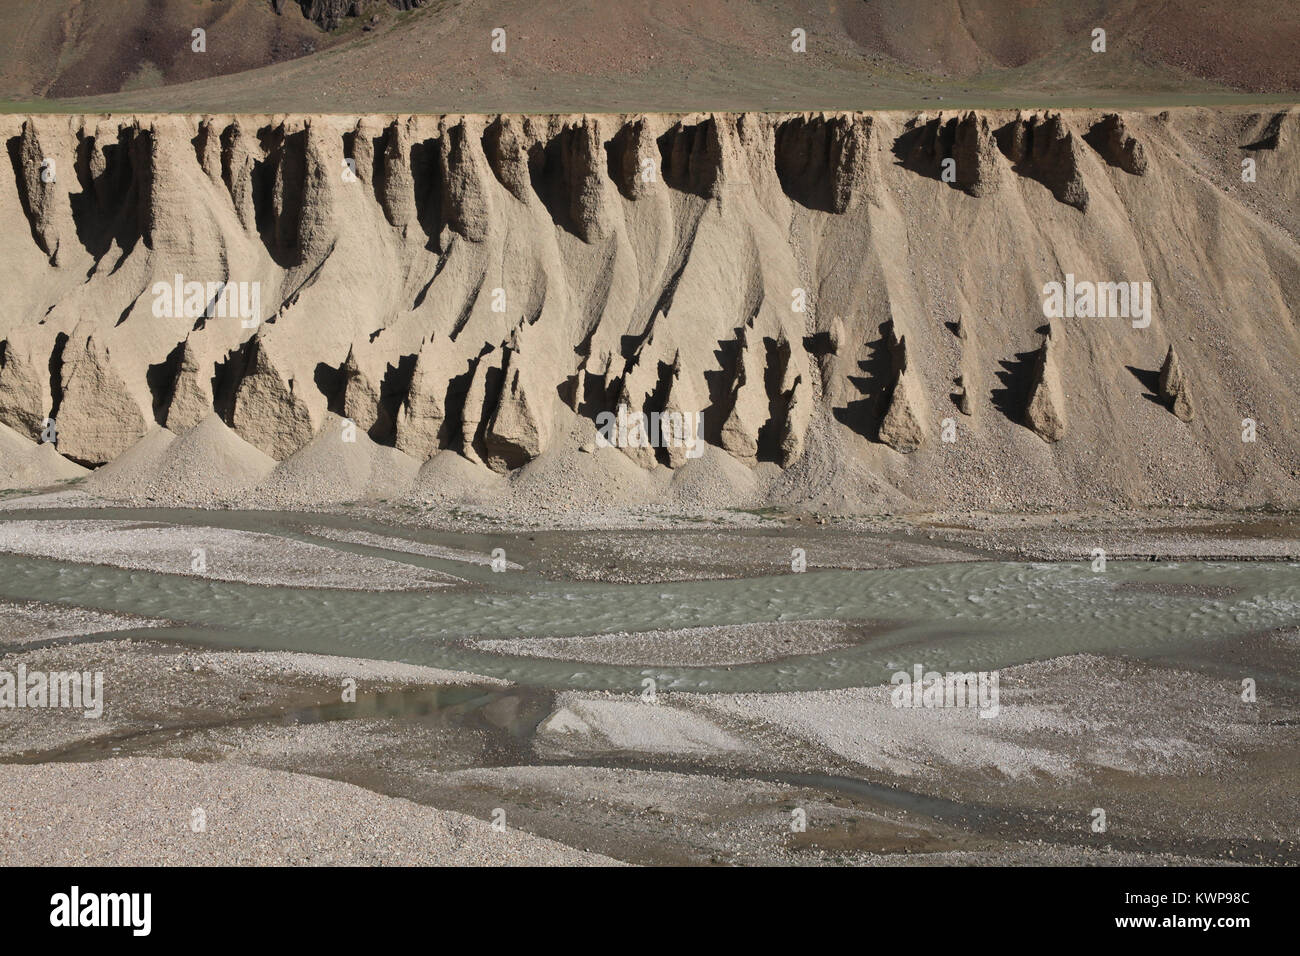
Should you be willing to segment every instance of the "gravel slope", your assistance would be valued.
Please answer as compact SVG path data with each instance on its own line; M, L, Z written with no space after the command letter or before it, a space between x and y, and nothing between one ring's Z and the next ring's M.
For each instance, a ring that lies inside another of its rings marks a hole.
M90 763L11 767L0 777L0 802L7 810L0 818L0 865L440 865L473 866L534 865L608 865L614 861L516 831L495 832L487 821L383 796L349 784L279 771L168 759L133 758ZM206 831L193 832L194 808L204 811Z

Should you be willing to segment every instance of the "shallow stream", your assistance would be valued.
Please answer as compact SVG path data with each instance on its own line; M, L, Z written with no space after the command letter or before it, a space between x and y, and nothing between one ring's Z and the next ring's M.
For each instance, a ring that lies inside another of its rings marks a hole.
M743 691L814 689L885 683L893 672L919 663L928 669L987 670L1076 652L1121 653L1136 657L1205 657L1209 646L1244 634L1300 624L1300 564L1262 562L1112 562L1099 574L1086 562L1062 564L975 561L870 571L824 570L765 577L644 584L551 581L526 568L494 574L489 567L325 540L302 530L312 524L395 535L391 527L317 516L221 512L71 510L21 515L49 519L125 517L261 531L446 571L471 581L468 587L428 592L369 592L265 587L184 576L0 554L0 598L38 600L169 619L180 624L166 636L200 645L313 652L441 666L556 688L639 689L644 676L654 677L660 689ZM474 649L472 638L569 636L763 622L811 620L886 623L866 644L763 663L709 667L633 667L507 657ZM420 541L486 555L497 538L412 531Z

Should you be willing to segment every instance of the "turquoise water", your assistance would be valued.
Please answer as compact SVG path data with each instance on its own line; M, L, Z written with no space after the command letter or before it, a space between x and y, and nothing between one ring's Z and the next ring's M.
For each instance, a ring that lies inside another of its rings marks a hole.
M873 571L814 571L772 577L637 585L551 581L525 571L494 574L483 568L377 549L339 546L444 569L475 580L470 588L453 591L377 593L265 587L0 554L0 598L40 600L166 618L183 623L169 636L202 645L317 652L449 667L553 687L639 689L644 676L655 676L660 688L727 691L825 688L887 682L891 673L921 663L928 668L986 670L1075 652L1122 653L1139 657L1203 652L1212 644L1251 632L1300 624L1300 565L1289 563L1109 563L1105 573L1093 573L1088 564L970 562ZM884 622L887 626L867 643L807 657L727 667L630 667L502 657L475 651L466 638L547 637L761 622L808 620ZM485 550L482 538L441 534L440 542L474 552ZM241 519L196 513L184 522L238 525ZM301 534L261 516L256 530ZM112 517L112 513L92 512L80 517Z

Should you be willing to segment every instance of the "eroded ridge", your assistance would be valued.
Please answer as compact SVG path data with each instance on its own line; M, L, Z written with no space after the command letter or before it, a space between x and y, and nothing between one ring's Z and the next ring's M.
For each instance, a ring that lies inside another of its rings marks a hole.
M976 494L990 500L1020 488L1017 461L1037 480L1029 497L1057 498L1080 485L1133 500L1163 499L1180 488L1177 474L1151 478L1149 460L1179 461L1204 494L1295 498L1298 447L1290 417L1300 353L1292 306L1300 287L1294 213L1297 115L1189 111L1132 112L443 116L245 116L15 117L3 120L10 161L0 173L6 273L0 322L0 424L33 443L52 438L65 458L92 467L117 459L159 426L180 434L213 417L269 459L282 463L349 424L367 441L418 464L444 451L507 475L545 456L578 456L610 420L648 423L609 440L634 467L677 471L722 454L743 468L798 474L745 493L806 497L844 476L864 494ZM1045 285L1096 283L1095 308L1048 316ZM981 489L958 492L953 463L984 470ZM1248 445L1239 436L1248 417L1268 439ZM1248 187L1235 177L1244 158L1260 177ZM1151 289L1143 323L1127 313Z

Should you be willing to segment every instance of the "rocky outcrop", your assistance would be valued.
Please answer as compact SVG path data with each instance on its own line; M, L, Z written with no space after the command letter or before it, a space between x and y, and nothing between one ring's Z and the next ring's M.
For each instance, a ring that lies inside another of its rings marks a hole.
M967 383L967 377L964 373L956 377L954 390L952 394L953 399L960 413L966 416L972 416L973 412L970 394L970 389Z
M341 180L342 158L342 140L321 125L308 121L300 134L303 154L300 186L292 182L292 175L277 172L276 214L295 216L293 254L284 259L297 264L318 262L328 254L337 237L334 181ZM282 164L287 166L296 160L286 157ZM296 187L299 191L297 196L288 191Z
M996 191L999 183L998 172L998 149L987 119L970 110L955 125L952 148L952 156L955 161L956 184L971 195L977 197L989 195Z
M491 169L497 178L515 198L523 202L528 202L532 191L529 169L528 146L531 140L514 117L502 116L494 120L485 130L483 141L486 158Z
M879 440L900 453L909 454L917 450L924 442L926 423L925 404L922 389L909 360L905 336L895 338L891 323L891 362L894 372L894 384L885 413L880 422L878 433Z
M684 466L687 461L703 453L702 414L705 406L689 378L684 377L681 354L679 349L675 354L670 374L670 381L664 403L664 419L681 434L672 434L664 445L668 466L675 469Z
M731 455L751 467L756 465L759 448L759 431L769 418L769 401L764 385L765 359L761 340L756 340L752 318L738 333L738 350L735 375L731 391L731 409L721 428L721 445Z
M222 129L214 116L206 116L201 120L193 143L196 157L204 173L215 183L222 183L222 148L221 139Z
M845 343L845 328L843 320L837 316L832 319L827 332L829 352L832 354L839 354Z
M408 393L397 412L395 447L418 460L424 460L446 445L449 431L447 399L450 382L456 376L467 371L468 366L458 359L446 340L436 335L423 341L417 354Z
M183 262L201 260L212 247L221 244L221 229L210 208L195 210L195 181L189 171L195 150L202 150L201 166L215 182L221 183L220 136L207 124L200 124L200 143L190 143L190 121L181 115L156 118L149 127L138 132L135 137L134 175L141 200L139 227L146 245L160 256Z
M1029 397L1025 413L1025 424L1045 441L1051 443L1058 441L1065 435L1066 419L1064 398L1054 353L1052 332L1050 328L1037 352L1030 385Z
M1042 322L1041 284L1066 269L1104 281L1137 255L1160 287L1163 340L1180 342L1152 390L1182 420L1194 420L1187 374L1240 385L1242 414L1283 406L1295 343L1276 333L1277 291L1294 287L1296 257L1251 205L1277 219L1288 214L1277 190L1215 190L1174 163L1139 179L1106 167L1077 136L1102 114L1067 110L1064 121L1026 115L1010 125L1018 175L1081 179L1107 189L1101 225L1061 209L1035 183L1017 184L991 150L989 126L978 112L929 117L926 160L954 158L955 188L1002 191L977 203L886 158L901 117L838 114L450 117L11 116L1 121L15 166L0 170L0 207L13 223L2 240L11 281L0 284L0 421L34 440L52 415L63 445L93 464L158 420L179 434L215 413L266 455L297 456L310 440L332 450L339 431L320 432L329 412L350 417L361 440L418 462L445 451L416 493L471 476L506 485L454 458L463 453L501 474L545 456L520 489L545 486L574 465L632 482L623 492L836 502L841 479L849 508L879 492L917 498L935 487L942 459L921 447L941 417L967 422L958 450L1005 501L1013 472L998 463L1027 426L1051 442L1067 430L1061 374L1070 375L1070 441L1030 456L1039 491L1086 466L1087 448L1101 447L1119 464L1095 480L1099 495L1147 494L1130 475L1146 464L1118 435L1151 424L1150 408L1116 366L1138 355L1126 321L1063 326L1026 364L1014 352ZM1244 474L1281 499L1293 483L1291 442L1274 421L1269 442L1178 461L1188 477L1162 471L1152 495L1214 474L1208 497L1251 489ZM1171 282L1199 252L1192 226L1244 241L1262 270L1256 297L1217 296L1221 277L1204 273L1194 287ZM200 306L221 279L265 303L256 333L233 315L202 318L149 307L180 274ZM44 156L67 158L34 234L21 198ZM1278 351L1279 361L1258 362L1259 349L1216 350L1194 318L1208 301L1223 328ZM642 433L618 446L647 476L593 440L592 429L619 410ZM1163 456L1176 460L1207 434L1167 422L1147 435ZM1214 144L1240 143L1269 118L1235 116L1214 127ZM701 462L671 427L696 420L714 446ZM1280 176L1294 159L1285 139L1278 153L1258 156L1261 173ZM875 329L886 314L908 335L879 348ZM51 269L39 226L49 219L62 263ZM1188 197L1173 225L1166 215L1170 188ZM955 247L934 224L959 221L964 241ZM1168 132L1184 135L1199 112L1169 123ZM1127 156L1123 124L1103 126ZM1144 143L1154 168L1164 136ZM1160 127L1130 114L1132 131Z
M324 30L333 31L342 25L345 19L361 17L379 4L380 0L270 0L274 13L281 14L292 3L302 10L303 16ZM426 6L432 0L386 0L387 6L399 11L410 11ZM371 14L371 22L377 22L379 18L376 14ZM369 29L368 23L363 29Z
M613 388L617 391L615 406L619 422L616 443L626 455L642 468L651 469L657 464L657 452L650 440L648 416L653 410L648 403L658 381L658 348L655 337L651 334L640 343L635 354L628 362L620 379L616 381L612 380L613 362L607 359L608 365L606 394Z
M975 197L991 194L998 188L998 148L987 118L970 111L959 118L942 114L930 120L923 114L913 120L895 145L895 151L907 167L923 174L949 183Z
M711 117L697 123L689 124L679 121L658 139L662 152L666 152L662 172L664 181L673 188L705 198L716 198L720 196L724 179L722 133L716 118Z
M256 209L254 201L254 182L253 173L259 161L260 150L255 137L246 130L240 120L236 120L221 132L221 177L227 188L240 223L248 232L256 229Z
M143 436L151 422L140 402L130 389L112 357L109 348L92 337L74 333L63 352L62 397L57 417L58 449L65 456L82 464L101 464L112 460Z
M53 406L50 386L52 371L58 367L51 359L51 353L57 349L61 354L62 346L57 346L49 335L21 330L10 334L0 345L0 423L33 440L39 440L46 419Z
M211 382L213 371L211 363L201 363L192 337L188 337L184 342L176 374L171 386L171 398L165 418L165 426L176 434L197 425L213 413L214 403Z
M872 123L870 117L841 115L828 118L824 115L790 119L777 127L775 140L776 166L783 188L790 197L810 208L840 214L847 212L870 195L870 156Z
M607 238L611 229L611 214L607 192L605 171L606 159L595 122L586 117L582 122L571 128L569 136L562 140L564 147L563 162L568 198L568 210L570 221L578 236L589 243Z
M783 393L784 402L782 428L780 439L779 456L781 467L788 467L801 458L805 450L805 439L812 416L813 405L810 387L806 384L803 375L796 375L789 389Z
M782 467L788 467L803 454L805 437L811 421L812 411L812 395L808 383L810 374L809 357L799 341L791 341L783 329L778 332L774 346L767 354L768 366L765 372L765 385L768 391L770 418L760 435L760 445L775 441L776 447L759 448L761 456L771 454Z
M307 119L301 126L283 122L264 132L265 149L261 157L263 183L270 181L260 218L256 217L256 197L252 195L256 223L269 250L281 265L288 267L317 261L327 253L335 234L333 180L340 178L343 142ZM248 154L257 169L258 152ZM257 187L258 176L253 175L253 189Z
M57 181L58 167L56 158L46 156L40 145L34 125L30 120L23 124L17 148L17 161L20 171L17 181L21 203L28 218L32 234L42 252L54 260L59 248L60 238L55 218L54 206L59 188Z
M358 357L356 344L350 350L340 370L343 380L343 398L342 403L343 417L354 422L359 430L372 435L377 431L387 431L393 424L386 420L386 411L381 402L381 388L384 369L384 359L373 350L364 349L362 357Z
M1296 136L1297 130L1300 130L1300 113L1293 111L1282 111L1265 118L1261 116L1254 117L1253 125L1256 133L1248 137L1242 148L1252 150L1277 150L1290 143Z
M1000 132L1003 142L1003 150L1018 171L1030 176L1047 186L1059 201L1083 211L1087 209L1089 196L1082 178L1079 146L1060 113L1049 113L1045 115L1019 116Z
M277 460L284 460L309 442L315 433L315 421L301 393L305 385L282 370L285 366L278 358L269 339L260 330L250 343L245 371L236 392L231 424L241 438Z
M413 138L411 130L414 119L404 121L395 120L385 129L382 140L382 152L379 164L381 174L375 186L381 207L389 224L401 230L403 237L418 220L418 210L414 179L411 167L411 157Z
M487 188L491 172L477 140L471 136L464 120L446 129L441 139L440 155L443 219L450 228L472 242L481 242L487 237L491 215L491 203Z
M484 432L484 463L494 470L503 473L522 466L540 455L549 444L550 426L553 415L550 396L554 392L537 379L539 369L523 359L517 345L506 347L503 365L503 380L496 408Z
M344 135L344 156L352 161L352 169L359 183L367 186L372 185L375 162L375 143L382 140L383 129L373 117L362 117L351 132Z
M1141 143L1129 133L1123 120L1118 114L1112 113L1106 115L1092 127L1085 138L1094 147L1107 163L1133 175L1142 176L1147 172L1148 163L1145 151Z
M345 17L356 17L360 15L362 4L357 0L295 0L296 4L301 8L303 15L325 31L333 30L341 25ZM277 14L281 14L288 0L272 0L273 8Z
M1191 422L1194 417L1194 409L1185 374L1172 345L1170 345L1158 377L1158 393L1160 398L1174 415L1184 422Z
M659 153L648 123L643 117L625 124L614 137L613 144L618 159L617 172L617 185L624 198L634 201L646 198L659 184Z
M503 361L503 350L496 347L492 347L479 356L475 365L462 409L460 451L464 456L472 461L483 463L483 431L485 422L490 416L500 393Z

